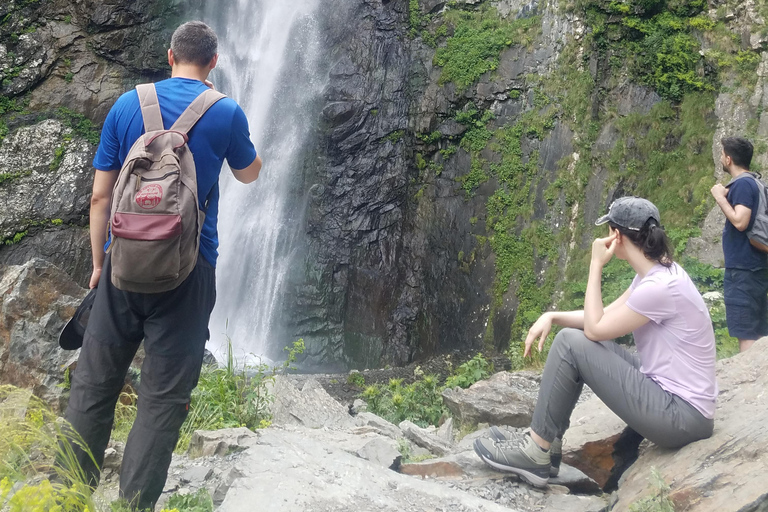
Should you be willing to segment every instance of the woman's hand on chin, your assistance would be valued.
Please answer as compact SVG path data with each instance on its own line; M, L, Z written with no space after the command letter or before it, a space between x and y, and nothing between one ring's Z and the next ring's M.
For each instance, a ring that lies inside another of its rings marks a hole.
M601 266L602 267L606 265L613 257L618 241L618 233L615 233L608 237L604 238L599 238L594 241L592 247L592 262Z

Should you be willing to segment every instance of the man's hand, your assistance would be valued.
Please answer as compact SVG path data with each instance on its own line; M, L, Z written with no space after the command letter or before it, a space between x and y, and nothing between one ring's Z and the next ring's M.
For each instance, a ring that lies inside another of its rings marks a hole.
M727 190L722 184L716 183L711 189L711 193L715 200L719 202L719 199L727 199Z
M216 90L213 83L210 81L206 79L204 82L206 86L213 90Z
M525 340L525 344L524 357L531 355L531 348L533 343L537 338L539 339L538 348L540 353L543 349L545 341L551 330L552 324L552 318L550 313L544 313L539 318L531 327Z
M614 231L614 234L609 237L596 239L593 243L592 250L592 262L596 263L603 267L610 261L614 254L618 238L618 233Z
M90 289L96 288L99 282L102 271L102 268L98 267L100 268L94 268L92 275L90 279L89 286Z

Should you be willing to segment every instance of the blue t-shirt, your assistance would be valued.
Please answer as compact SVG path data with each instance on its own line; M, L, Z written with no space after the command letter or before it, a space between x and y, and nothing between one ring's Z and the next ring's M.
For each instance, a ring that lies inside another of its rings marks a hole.
M189 133L189 148L193 154L197 175L198 199L203 210L208 199L205 221L201 232L200 253L215 267L218 251L217 223L219 200L218 179L225 158L232 169L245 169L255 160L257 153L251 141L247 119L244 112L235 101L229 98L224 98L210 107ZM108 114L102 129L101 140L92 165L99 171L116 171L120 169L131 147L144 132L144 127L137 93L135 89L122 95L116 102ZM181 114L197 96L208 88L204 83L197 80L177 77L157 82L155 86L165 128L169 129Z
M739 204L751 209L751 217L746 231L739 231L727 218L723 229L722 240L726 268L753 270L768 268L768 255L754 248L750 243L746 232L753 226L759 204L759 189L752 177L746 176L734 180L728 188L727 200L734 208Z

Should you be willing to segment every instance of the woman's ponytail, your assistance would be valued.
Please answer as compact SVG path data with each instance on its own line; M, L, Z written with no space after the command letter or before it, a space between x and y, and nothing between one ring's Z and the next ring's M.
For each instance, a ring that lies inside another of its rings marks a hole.
M646 223L639 231L631 230L610 222L612 228L618 230L622 235L626 237L635 245L642 250L643 254L649 259L657 262L666 267L670 267L673 262L673 255L670 242L663 227L658 224L655 220L651 218Z

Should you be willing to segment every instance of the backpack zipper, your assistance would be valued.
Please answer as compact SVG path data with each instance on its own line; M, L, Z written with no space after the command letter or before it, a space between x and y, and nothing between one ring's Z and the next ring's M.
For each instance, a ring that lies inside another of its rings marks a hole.
M157 178L149 178L143 177L137 173L133 173L137 176L136 183L136 191L138 192L141 187L141 181L148 182L152 182L161 181L165 179L169 176L176 174L179 174L179 171L173 171L169 172L162 176Z

